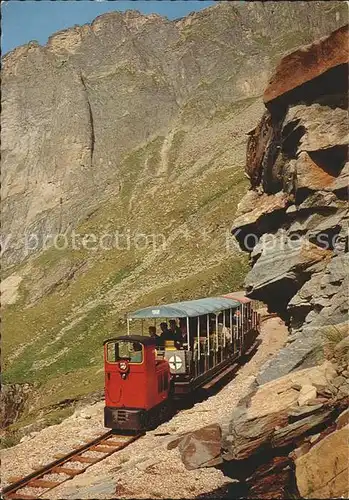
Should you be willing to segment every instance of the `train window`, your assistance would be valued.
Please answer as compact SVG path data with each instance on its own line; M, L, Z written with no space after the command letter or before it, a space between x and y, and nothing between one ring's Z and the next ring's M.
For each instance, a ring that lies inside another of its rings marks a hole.
M143 363L143 348L142 344L138 342L126 341L117 341L115 342L109 342L107 345L107 361L110 363L114 363L120 360L124 359L128 359L132 363Z

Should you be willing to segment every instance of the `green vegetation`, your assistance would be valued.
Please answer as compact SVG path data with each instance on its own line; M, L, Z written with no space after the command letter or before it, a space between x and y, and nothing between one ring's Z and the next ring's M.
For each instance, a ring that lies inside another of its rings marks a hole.
M327 330L323 333L324 349L325 354L328 358L332 358L334 356L335 348L339 342L348 336L348 327L347 323L342 325L330 325Z
M97 352L103 340L108 333L106 317L109 309L107 305L103 304L95 307L80 319L75 325L71 326L62 334L62 325L57 325L45 334L32 339L31 343L25 348L23 355L8 367L4 374L5 382L43 382L50 376L74 371L94 363L93 354Z
M37 431L48 426L60 424L64 419L72 415L74 411L74 407L68 407L60 408L51 411L40 418L40 411L36 412L33 414L28 414L24 417L20 418L16 423L9 426L4 434L1 438L0 445L0 449L12 447L19 443L24 434L23 429L26 425L31 426L32 431ZM36 420L38 423L34 423Z
M220 121L227 119L231 115L239 113L245 109L258 100L261 96L254 96L234 101L228 104L219 108L213 115L213 119L216 119Z
M4 449L12 447L18 444L21 438L20 432L16 431L12 432L7 430L6 434L2 435L0 439L0 449Z
M92 233L99 236L105 233L160 234L166 238L175 236L172 242L155 251L151 244L139 250L133 246L90 251L82 248L48 249L32 260L30 271L25 273L19 288L20 299L16 303L5 308L3 318L6 335L3 342L5 383L35 382L35 391L28 404L32 411L23 414L19 421L10 428L6 440L11 444L19 437L18 430L38 420L41 425L51 425L58 422L73 410L75 401L103 388L104 379L102 343L106 338L126 333L124 316L127 311L153 304L220 294L241 288L248 266L245 255L233 255L226 247L226 237L238 203L247 183L241 167L234 166L219 171L223 150L215 150L188 181L168 181L170 175L178 178L194 165L195 158L187 156L185 149L189 132L180 128L175 132L167 154L167 169L162 168L161 151L164 145L164 136L157 137L127 155L119 166L120 194L101 204L75 231L81 235ZM21 273L26 265L19 267Z

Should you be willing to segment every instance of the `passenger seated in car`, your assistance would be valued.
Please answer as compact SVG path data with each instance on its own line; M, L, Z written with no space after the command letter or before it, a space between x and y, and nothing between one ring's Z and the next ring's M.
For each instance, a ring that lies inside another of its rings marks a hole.
M160 336L156 334L156 327L154 326L149 326L148 332L149 330L149 336L155 339L156 343L156 346L159 347L162 345Z
M179 320L181 335L181 340L182 344L188 343L187 342L187 319L185 318L180 318Z
M154 326L149 326L148 332L149 330L149 336L153 338L158 339L159 337L156 333L156 327Z
M167 341L170 340L174 340L172 332L169 330L168 325L166 322L161 322L160 325L161 333L159 338L162 345L164 345L166 340Z
M175 342L176 347L179 347L182 341L182 334L181 329L177 325L176 320L172 319L169 321L170 327L169 331L171 335L171 336L170 340L174 340Z
M132 349L130 353L131 355L131 357L130 362L135 363L141 363L142 361L142 344L138 343L139 342L134 342L132 345Z

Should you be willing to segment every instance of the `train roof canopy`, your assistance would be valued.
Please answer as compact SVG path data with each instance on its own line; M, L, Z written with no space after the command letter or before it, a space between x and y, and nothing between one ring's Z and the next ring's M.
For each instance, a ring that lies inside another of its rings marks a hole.
M171 318L194 317L206 314L214 313L231 308L236 308L240 306L239 302L230 298L220 297L214 297L210 298L206 298L195 300L179 302L156 306L150 306L133 312L128 314L128 319L162 318Z

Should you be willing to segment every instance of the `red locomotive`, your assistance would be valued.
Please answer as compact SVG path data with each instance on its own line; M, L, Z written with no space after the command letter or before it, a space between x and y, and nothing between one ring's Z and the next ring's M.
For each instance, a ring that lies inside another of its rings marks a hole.
M155 339L144 336L130 335L107 340L105 344L105 427L112 428L136 430L148 428L155 419L168 406L171 382L171 376L168 362L164 359L156 359Z
M257 338L259 331L259 315L254 311L250 300L238 293L220 297L188 301L142 309L128 315L128 335L106 340L104 344L105 372L105 427L121 430L145 430L159 423L171 410L171 400L191 394L199 388L208 389L237 367L237 360L257 347ZM167 340L160 348L156 346L156 339L145 335L131 335L130 324L132 320L140 320L143 334L144 321L153 320L156 327L156 320L161 319L179 319L182 330L182 342Z

